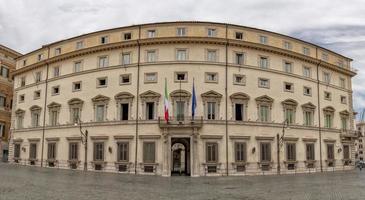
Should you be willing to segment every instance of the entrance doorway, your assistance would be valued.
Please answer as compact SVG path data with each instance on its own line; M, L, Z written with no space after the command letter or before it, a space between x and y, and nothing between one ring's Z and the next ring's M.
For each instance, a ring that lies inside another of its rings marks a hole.
M171 175L180 175L190 176L190 138L171 138L171 161L172 159L171 166Z

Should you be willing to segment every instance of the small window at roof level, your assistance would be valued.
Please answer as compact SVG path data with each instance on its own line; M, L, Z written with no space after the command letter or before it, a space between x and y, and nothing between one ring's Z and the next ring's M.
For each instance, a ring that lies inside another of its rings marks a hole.
M242 40L243 38L243 33L241 32L236 32L235 34L235 38L239 40Z
M124 40L131 40L132 38L132 34L130 33L124 33Z

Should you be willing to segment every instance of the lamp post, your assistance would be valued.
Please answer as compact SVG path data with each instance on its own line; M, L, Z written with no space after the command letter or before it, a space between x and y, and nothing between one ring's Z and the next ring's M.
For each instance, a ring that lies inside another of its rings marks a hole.
M77 119L78 123L75 123L75 126L79 125L79 128L81 136L81 142L84 146L84 152L85 150L84 157L84 171L87 171L87 156L88 140L88 130L83 131L82 128L82 123L80 118Z
M281 170L280 163L280 151L282 144L283 146L283 141L285 133L285 129L289 129L289 123L288 119L285 119L283 123L282 130L282 135L280 136L278 132L277 135L277 172L279 175Z

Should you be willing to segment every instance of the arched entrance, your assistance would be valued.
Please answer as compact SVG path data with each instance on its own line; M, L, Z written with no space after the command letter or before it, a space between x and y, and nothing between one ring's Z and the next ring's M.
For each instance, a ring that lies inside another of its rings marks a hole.
M185 175L190 176L190 138L171 138L171 175Z

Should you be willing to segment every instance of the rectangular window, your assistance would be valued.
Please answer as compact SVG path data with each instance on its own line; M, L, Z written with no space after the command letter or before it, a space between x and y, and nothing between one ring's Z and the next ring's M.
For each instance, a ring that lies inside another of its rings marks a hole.
M100 55L98 64L99 68L108 67L109 63L108 65L108 57L106 56L101 56Z
M94 161L104 161L104 143L102 142L94 142Z
M343 148L343 158L346 159L350 159L350 150L349 145L344 145Z
M105 44L108 43L108 38L109 40L108 36L103 36L101 37L100 38L100 42L101 44Z
M207 102L207 119L210 120L215 120L216 118L216 102Z
M327 159L330 160L334 160L334 144L327 144Z
M215 37L216 35L216 29L210 28L208 28L208 37Z
M25 94L21 94L23 95L19 95L19 103L23 103L25 100ZM1 97L0 96L0 98L1 98Z
M105 111L105 105L97 105L96 108L96 121L100 122L103 121L104 121Z
M118 142L118 162L128 162L129 160L129 143L127 142Z
M322 60L327 61L328 61L328 54L324 53L322 53Z
M258 87L261 88L270 88L270 84L269 79L259 78L258 83Z
M283 44L284 48L288 50L291 50L292 48L292 44L289 42L288 41L284 41Z
M151 50L147 51L147 62L156 62L157 58L156 59L157 55L156 57L156 51L154 50Z
M244 64L244 54L242 53L235 53L235 64L242 65Z
M311 111L304 111L304 125L307 126L312 126L313 124L313 112Z
M263 69L268 69L269 63L268 58L266 57L261 56L259 59L259 67Z
M180 81L187 81L188 79L187 72L175 72L175 81L179 82Z
M184 119L185 111L184 106L185 108L185 101L176 101L176 119L179 121L183 121Z
M306 146L306 159L307 161L311 161L315 160L315 156L314 145L313 143L307 143Z
M82 71L82 61L77 61L75 62L74 63L74 70L72 70L76 73Z
M27 64L27 60L25 60L27 59L23 60L23 66L26 66Z
M209 163L217 163L218 161L218 144L216 143L206 143L206 162Z
M31 143L29 149L29 159L36 159L37 157L37 144L35 143Z
M59 77L60 75L60 67L56 66L58 67L54 67L53 70L53 77Z
M284 62L284 71L288 73L293 73L293 64L290 62Z
M120 106L120 120L128 120L129 118L129 104L127 103L121 103Z
M270 111L268 106L264 105L260 105L259 108L259 118L261 122L268 122L269 120L269 116L270 112L269 114Z
M234 74L233 80L233 84L238 85L245 85L246 78L245 75L238 74Z
M331 100L331 93L330 92L326 92L325 90L324 95L324 99L327 100Z
M78 143L74 142L70 143L69 144L69 160L78 160Z
M187 50L185 49L177 49L176 52L176 60L179 61L183 61L187 60Z
M24 76L25 77L21 77L20 86L23 87L26 85L26 77Z
M52 87L52 95L59 95L60 93L60 86L56 86Z
M236 103L235 106L235 120L238 121L243 121L244 119L244 104L240 104Z
M346 131L348 128L348 118L346 117L341 117L341 126L342 130Z
M246 143L242 142L236 142L235 145L235 162L246 162L247 158L246 160Z
M284 91L287 92L294 92L294 87L293 83L290 83L284 82Z
M186 28L177 28L177 36L185 36L186 34Z
M76 42L76 49L78 50L83 48L84 46L84 42L83 41L80 41Z
M263 35L259 36L260 42L262 44L267 44L268 40L267 36L261 36Z
M5 67L6 66L1 66L0 71L0 76L4 77L5 78L9 78L9 68Z
M332 114L327 114L329 113L325 114L325 128L332 128Z
M311 77L311 68L309 67L305 67L304 65L303 70L303 76L309 78Z
M131 57L130 53L123 53L122 56L122 65L126 65L131 64Z
M6 132L5 124L1 123L0 124L0 137L1 135L0 139L3 137L5 137L5 130Z
M132 33L128 32L130 33L124 33L124 40L131 40L132 38Z
M157 73L153 72L154 73L145 73L145 81L143 82L148 83L157 83Z
M39 61L43 60L44 56L44 54L38 54L38 61Z
M303 47L303 54L306 55L310 55L310 49L307 47Z
M347 104L347 100L346 96L342 96L341 95L340 100L342 104Z
M81 109L80 111L80 108L72 108L71 112L72 110L72 122L75 123L79 123L80 113Z
M344 78L340 78L340 82L339 80L340 84L341 89L342 88L346 88L345 79Z
M61 48L56 48L55 50L55 54L56 56L61 54Z
M17 128L19 129L23 128L23 123L24 115L17 115Z
M4 96L0 96L0 108L4 108L6 105L6 97ZM0 95L2 95L1 92Z
M124 74L120 75L120 85L132 84L131 83L131 74Z
M21 146L20 144L14 144L14 158L20 158L20 154Z
M285 120L289 121L288 122L288 124L294 124L295 122L295 113L294 109L290 108L286 108L285 111Z
M79 91L81 91L82 83L80 82L74 82L72 87L72 91L74 92Z
M207 61L213 62L217 62L217 51L215 50L207 50Z
M206 72L205 75L206 77L205 78L206 82L211 83L217 83L218 81L218 73L212 72Z
M147 32L147 36L148 38L152 38L156 37L156 31L154 30L148 30Z
M260 161L263 162L271 162L271 144L268 142L263 142L261 143L260 144Z
M307 96L311 96L312 94L312 89L309 87L304 86L303 89L303 94Z
M236 32L235 34L235 38L239 40L242 40L243 38L243 33L241 32Z
M323 81L328 84L330 84L331 80L330 73L326 72L324 72L323 75Z
M144 142L143 145L143 162L146 163L155 163L155 142Z
M58 123L58 111L54 110L50 111L50 125L52 126L56 126Z
M107 87L108 82L107 84L107 78L105 77L100 77L102 78L98 78L97 81L97 87L99 88L103 87Z
M156 117L153 116L155 116L154 111L155 113L155 103L153 102L146 102L146 119L148 120L152 120Z
M52 159L56 159L56 143L48 143L48 146L47 159L51 160Z
M294 143L287 143L286 145L286 149L287 161L296 161L296 144Z
M39 90L37 91L35 91L34 94L34 99L39 99L41 96L41 91Z
M42 80L42 72L36 72L35 77L35 82L38 83Z

